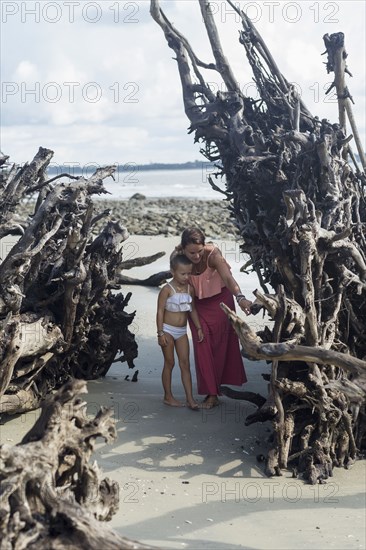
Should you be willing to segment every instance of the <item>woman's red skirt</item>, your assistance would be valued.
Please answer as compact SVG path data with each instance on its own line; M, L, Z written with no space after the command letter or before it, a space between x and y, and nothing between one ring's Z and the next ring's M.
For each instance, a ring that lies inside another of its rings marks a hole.
M221 302L225 303L230 309L235 310L235 306L233 296L225 286L219 295L202 299L195 298L196 308L205 337L202 343L198 342L197 330L189 317L189 322L192 335L194 353L198 394L209 395L220 395L220 385L226 384L240 386L245 383L247 379L240 350L238 338L227 317L220 306Z

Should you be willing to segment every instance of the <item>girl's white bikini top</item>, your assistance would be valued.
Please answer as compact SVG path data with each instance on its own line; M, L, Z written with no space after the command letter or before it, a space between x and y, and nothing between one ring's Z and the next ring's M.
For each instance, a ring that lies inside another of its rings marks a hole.
M192 296L188 293L183 293L177 292L173 286L169 282L168 285L173 289L173 294L168 297L166 301L165 309L170 312L187 312L192 311ZM187 291L189 287L187 284Z

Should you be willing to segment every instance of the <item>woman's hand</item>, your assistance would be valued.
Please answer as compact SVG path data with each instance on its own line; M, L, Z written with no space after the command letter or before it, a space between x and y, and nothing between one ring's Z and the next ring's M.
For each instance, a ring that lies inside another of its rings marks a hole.
M245 298L241 298L238 304L241 309L246 315L250 315L251 313L250 306L251 308L252 303L253 302Z
M198 330L197 328L198 340L199 343L203 341L204 339L204 334L202 328L199 328Z

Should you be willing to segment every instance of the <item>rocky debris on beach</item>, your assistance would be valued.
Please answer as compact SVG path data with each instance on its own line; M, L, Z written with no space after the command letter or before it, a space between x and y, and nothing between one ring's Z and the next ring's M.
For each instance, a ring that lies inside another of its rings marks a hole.
M180 198L148 198L140 194L136 194L127 200L118 200L104 199L95 201L98 209L111 209L110 219L118 219L128 230L131 235L153 235L178 236L188 226L198 226L205 234L209 238L236 239L239 234L228 209L228 203L223 200L207 200Z
M189 226L197 226L204 232L207 238L215 239L220 238L230 240L234 240L239 237L239 233L228 208L228 203L224 200L209 200L182 198L147 198L139 192L127 199L109 199L99 198L94 200L96 214L105 210L110 210L109 215L100 219L94 228L98 232L108 219L117 220L128 229L129 235L142 235L155 236L159 235L170 236L179 236L184 229ZM21 217L32 214L34 210L34 201L29 201L22 204L19 212Z

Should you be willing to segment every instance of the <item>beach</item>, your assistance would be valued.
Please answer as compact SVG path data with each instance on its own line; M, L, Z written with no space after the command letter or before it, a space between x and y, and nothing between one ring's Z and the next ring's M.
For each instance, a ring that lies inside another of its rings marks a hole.
M220 406L211 410L193 411L187 408L172 408L163 404L161 383L162 355L156 340L155 312L158 289L132 285L123 287L123 293L133 292L127 311L137 311L132 327L139 347L139 355L132 370L120 362L113 365L105 378L88 382L87 413L94 416L102 405L113 408L119 438L111 445L97 444L95 458L104 475L118 482L120 490L120 508L108 525L122 535L163 549L202 548L215 550L254 549L365 549L365 460L359 461L350 470L337 469L325 485L312 486L292 477L291 471L284 471L281 477L269 478L265 476L263 464L256 457L266 454L271 445L269 441L271 427L269 423L257 423L245 428L245 417L256 409L252 404L222 396ZM154 263L125 272L132 277L144 278L154 273L167 269L169 253L179 241L178 237L131 235L124 245L124 257L146 256L164 250L167 254ZM243 292L250 297L257 285L254 276L240 273L243 257L236 242L218 238L217 243L232 265L233 273L241 285ZM8 420L1 427L1 442L16 444L34 423L40 411L33 411ZM244 361L249 383L242 388L267 395L266 383L261 375L270 371L265 362ZM173 390L177 398L185 400L177 366L173 376ZM246 318L255 327L260 327L267 321L260 316ZM138 382L131 382L132 376L138 369ZM195 375L192 367L195 391Z
M115 197L99 199L94 201L96 214L104 211L105 215L95 224L94 231L99 232L108 220L117 220L126 227L131 235L148 236L179 236L188 225L197 225L202 229L207 237L212 239L223 238L227 240L237 240L239 236L238 228L234 225L234 221L225 201L217 199L207 199L187 197L172 197L168 198L156 197L150 197L138 192L132 194L129 198L119 199ZM18 210L23 217L32 214L34 209L34 202L22 203Z
M105 199L97 202L98 206L109 209L111 217L118 220L127 227L131 235L158 236L179 236L188 225L198 225L204 232L207 238L223 238L227 240L235 240L239 235L226 204L223 200L207 200L187 198L149 198L144 195L137 193L127 200L111 200Z

